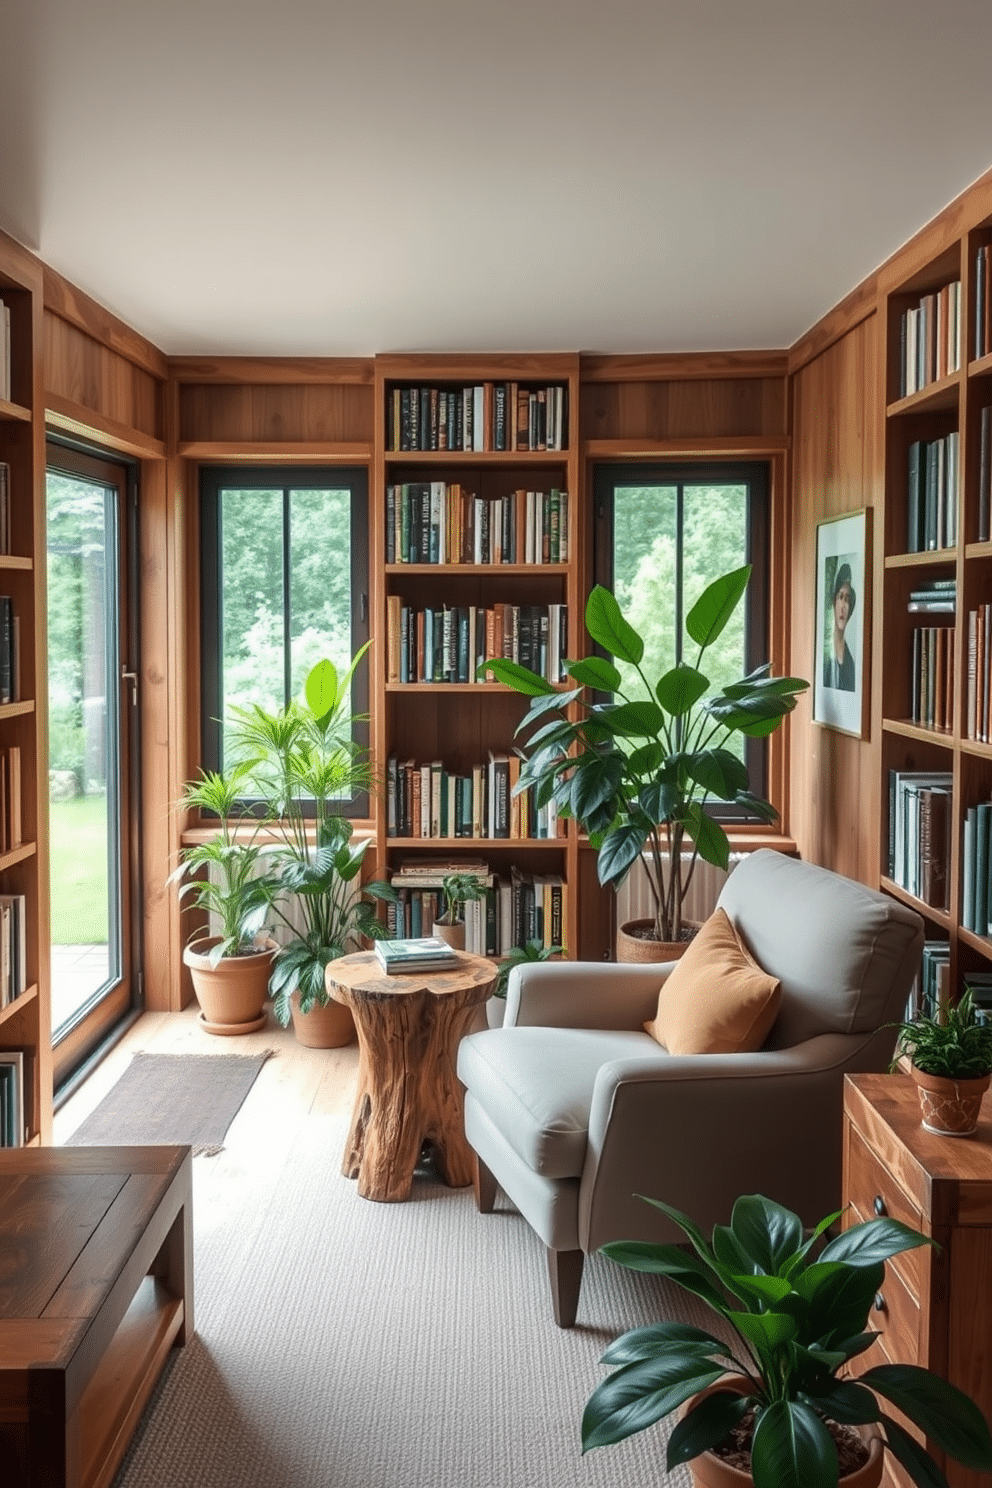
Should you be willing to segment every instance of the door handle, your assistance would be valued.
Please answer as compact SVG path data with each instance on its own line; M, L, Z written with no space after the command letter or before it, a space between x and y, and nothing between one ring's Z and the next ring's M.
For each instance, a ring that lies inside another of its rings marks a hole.
M130 682L132 693L131 701L133 706L137 706L137 696L138 676L137 672L131 671L124 667L121 673L121 679L125 682Z

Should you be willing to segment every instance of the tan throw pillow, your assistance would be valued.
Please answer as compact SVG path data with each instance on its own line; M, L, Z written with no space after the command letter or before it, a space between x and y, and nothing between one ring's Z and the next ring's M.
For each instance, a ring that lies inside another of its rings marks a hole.
M655 1019L643 1025L646 1031L673 1055L746 1052L760 1049L776 1018L781 994L779 980L764 972L742 945L726 912L718 908L702 927L661 987Z

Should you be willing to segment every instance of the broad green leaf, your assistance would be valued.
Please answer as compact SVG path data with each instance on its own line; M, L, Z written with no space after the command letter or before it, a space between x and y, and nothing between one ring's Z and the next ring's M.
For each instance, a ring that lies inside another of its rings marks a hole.
M646 700L638 700L628 703L624 703L597 711L597 715L614 733L624 737L638 737L654 738L664 729L665 723L664 715L658 705Z
M830 1375L824 1375L815 1388L807 1391L817 1409L839 1423L855 1425L875 1423L880 1419L881 1411L875 1396L871 1391L855 1381L837 1379Z
M623 662L636 665L643 659L643 641L636 631L624 618L615 597L604 586L596 585L591 592L586 607L585 621L589 635L611 655Z
M867 1266L882 1262L901 1252L926 1245L937 1246L935 1242L900 1221L887 1217L875 1219L850 1227L828 1242L818 1258L819 1263L842 1261L853 1266Z
M735 793L733 797L734 803L740 806L750 815L757 816L760 820L770 823L775 821L779 815L777 809L763 798L756 795L749 791L741 791Z
M706 1268L712 1269L714 1259L712 1250L699 1226L685 1213L659 1199L640 1195L648 1204L662 1212L685 1233L696 1253Z
M759 695L763 693L784 697L800 693L808 689L809 684L806 680L795 677L777 677L752 675L735 684L725 686L722 690L724 696L733 699Z
M792 1281L795 1291L808 1301L807 1334L809 1343L823 1343L833 1346L864 1332L875 1295L884 1280L884 1264L880 1262L866 1266L818 1262Z
M992 1472L992 1436L989 1425L978 1406L960 1390L937 1375L919 1366L892 1364L873 1367L859 1378L863 1385L882 1395L949 1454L964 1465L977 1471Z
M531 696L552 694L557 691L550 682L529 669L507 658L491 658L478 665L476 676L481 680L486 680L487 674L491 674L496 681L510 686L520 693Z
M745 1339L760 1351L775 1350L792 1341L796 1335L796 1324L794 1319L784 1313L773 1312L751 1313L736 1311L732 1314L733 1325Z
M613 693L620 687L622 679L618 669L604 658L593 656L567 663L567 672L576 681L595 690Z
M680 663L663 675L655 689L658 702L665 711L675 717L680 717L686 714L699 699L704 696L710 686L709 679L696 669L684 663Z
M553 689L548 693L531 696L528 703L528 710L514 732L518 734L532 726L549 711L560 711L564 718L568 706L577 700L581 694L581 689L562 691Z
M746 788L748 783L748 771L742 760L727 750L715 748L695 752L686 756L686 766L689 776L710 795L724 801L731 801L737 792Z
M328 658L317 663L306 678L305 695L308 706L317 719L321 719L334 710L339 700L339 687L337 669Z
M633 1329L614 1341L600 1358L602 1363L617 1366L655 1357L672 1349L694 1350L706 1354L717 1353L723 1356L726 1346L723 1341L704 1331L687 1324L676 1322L662 1322Z
M575 770L570 799L575 817L581 822L598 807L614 802L624 774L624 764L622 758L615 753L601 756L586 755Z
M754 1397L742 1395L729 1391L719 1391L709 1395L677 1422L670 1435L666 1454L666 1468L670 1474L677 1465L690 1461L723 1441L741 1418L751 1407Z
M837 1488L838 1476L837 1455L829 1432L815 1411L801 1402L780 1400L772 1403L761 1414L756 1427L752 1444L752 1473L755 1488Z
M887 1447L919 1488L948 1488L947 1478L934 1462L930 1455L922 1445L887 1414L881 1416L884 1427Z
M732 1283L735 1291L739 1294L743 1293L752 1300L757 1301L771 1308L775 1307L791 1294L792 1289L789 1282L782 1277L749 1273L733 1272Z
M674 1245L660 1245L648 1242L612 1242L602 1247L602 1253L629 1269L667 1276L684 1289L704 1299L715 1310L725 1316L729 1312L726 1300L715 1284L713 1267L706 1257L702 1257Z
M751 574L751 566L747 565L713 581L702 593L687 615L685 624L688 634L701 647L707 647L718 638L732 615L745 591Z
M699 804L694 802L688 804L683 820L686 830L698 848L700 857L707 862L724 869L728 868L730 847L726 831Z
M598 1386L588 1400L582 1417L581 1434L583 1450L616 1443L650 1426L677 1408L693 1395L721 1378L726 1371L696 1353L677 1357L639 1361L621 1368Z
M657 742L652 742L645 745L639 746L632 751L628 758L628 767L632 774L639 776L654 776L661 770L666 758L664 746Z
M638 860L646 843L647 831L632 823L611 831L599 849L597 857L597 870L599 882L603 885L619 883Z
M803 1226L798 1216L781 1205L760 1195L746 1195L736 1199L731 1216L731 1229L741 1249L765 1274L776 1275L784 1261L792 1257L803 1241Z
M642 811L653 824L660 824L670 819L681 807L684 797L676 785L664 780L657 780L642 789L638 794L638 803Z

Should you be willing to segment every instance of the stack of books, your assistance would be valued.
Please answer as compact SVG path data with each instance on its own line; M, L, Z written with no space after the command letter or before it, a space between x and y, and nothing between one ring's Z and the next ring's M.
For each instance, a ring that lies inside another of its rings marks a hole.
M458 967L458 954L438 936L387 941L379 940L375 942L374 953L387 974L398 974L447 970Z

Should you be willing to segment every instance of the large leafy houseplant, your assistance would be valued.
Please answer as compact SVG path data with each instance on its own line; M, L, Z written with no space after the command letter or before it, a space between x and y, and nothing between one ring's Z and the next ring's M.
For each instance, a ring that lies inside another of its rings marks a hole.
M376 781L367 750L352 739L351 686L353 674L367 647L363 647L343 674L326 658L313 667L306 680L303 697L274 712L257 705L233 708L230 747L262 815L268 840L266 877L271 890L273 915L285 931L269 980L274 1010L280 1022L289 1023L291 998L296 992L301 1013L326 1004L325 971L328 963L356 946L359 937L386 938L388 932L376 914L376 902L396 897L387 883L360 879L369 839L354 840L352 824L341 814L341 802L355 790L373 790Z
M745 593L751 570L749 565L718 578L705 589L686 616L685 630L698 649L693 662L683 660L654 680L643 671L644 640L622 614L615 596L600 585L591 590L584 617L589 636L609 654L566 662L565 669L575 686L563 692L529 669L507 659L490 659L480 669L532 699L518 732L529 731L529 755L520 770L518 790L534 787L539 806L555 800L560 816L574 817L598 849L599 882L618 887L637 861L644 860L654 906L654 939L671 942L682 939L683 904L697 859L726 868L730 852L726 831L707 809L710 802L731 803L764 822L774 821L777 810L750 790L747 769L740 755L727 747L735 735L761 739L775 730L809 683L798 678L772 678L768 664L712 695L704 664L707 649L718 639ZM638 694L629 694L614 660L631 665L639 682ZM683 843L692 843L683 862Z
M946 1488L945 1478L928 1452L883 1407L888 1402L952 1457L978 1471L992 1471L992 1437L980 1409L958 1389L923 1367L900 1364L878 1364L855 1379L839 1377L846 1365L869 1349L877 1336L867 1323L888 1257L932 1241L894 1219L880 1218L856 1225L820 1246L825 1232L841 1215L827 1216L807 1240L798 1216L758 1194L737 1199L729 1226L714 1226L711 1244L687 1216L659 1201L649 1200L683 1230L692 1248L620 1241L602 1250L628 1268L661 1274L708 1305L729 1329L732 1342L683 1323L663 1322L633 1330L612 1343L602 1360L616 1369L590 1396L582 1421L583 1449L616 1443L693 1401L671 1433L667 1450L668 1471L720 1445L752 1410L751 1473L756 1488L836 1488L839 1475L836 1448L826 1423L881 1426L884 1444L920 1488Z

